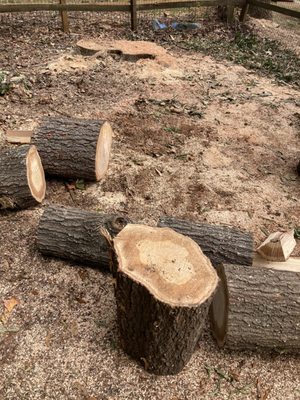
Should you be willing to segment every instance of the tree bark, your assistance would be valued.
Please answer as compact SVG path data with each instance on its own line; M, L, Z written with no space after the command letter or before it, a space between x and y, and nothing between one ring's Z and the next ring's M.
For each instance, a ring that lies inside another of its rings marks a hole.
M45 198L46 185L43 167L38 153L35 146L24 145L17 148L13 148L8 150L1 150L0 155L0 209L18 209L34 206L41 202Z
M118 321L122 347L130 356L142 363L146 370L153 373L162 375L175 374L181 371L191 357L197 342L218 282L216 272L195 242L167 228L152 228L140 225L127 225L123 230L114 240L114 246L118 263L116 289L115 287Z
M254 244L252 235L227 226L223 226L211 225L198 222L196 223L170 217L160 217L158 224L158 226L165 227L169 227L182 234L188 236L196 242L201 248L204 253L215 267L222 263L234 263L244 265L252 265L254 251L253 253Z
M300 346L300 272L282 271L259 267L246 268L238 265L225 264L219 268L218 272L221 282L211 305L211 321L213 333L220 347L225 347L238 350L264 348L282 351L299 353Z
M66 118L45 118L35 133L32 138L32 143L36 145L39 151L44 167L46 174L51 175L68 178L81 178L92 181L99 181L105 174L108 167L112 136L112 129L108 122L93 120L70 119Z
M112 250L101 228L105 228L113 238L129 221L120 215L109 215L80 210L75 208L70 208L51 206L46 209L41 217L38 229L36 242L38 250L45 255L71 260L91 266L106 269L111 268L112 256Z

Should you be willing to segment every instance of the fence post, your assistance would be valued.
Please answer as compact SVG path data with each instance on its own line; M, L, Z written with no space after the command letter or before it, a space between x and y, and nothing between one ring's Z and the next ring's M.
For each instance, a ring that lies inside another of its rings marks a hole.
M60 11L60 13L62 21L63 31L67 33L69 33L70 29L69 28L69 20L68 16L67 11ZM60 4L66 4L66 0L60 0Z
M248 14L249 4L247 0L246 0L242 8L239 19L240 21L240 22L244 23L246 18L247 12Z
M137 0L130 0L130 4L131 20L131 27L132 31L137 31Z

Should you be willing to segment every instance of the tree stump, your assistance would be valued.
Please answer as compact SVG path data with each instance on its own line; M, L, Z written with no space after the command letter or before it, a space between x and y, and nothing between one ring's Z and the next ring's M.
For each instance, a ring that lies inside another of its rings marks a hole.
M1 150L0 155L0 209L19 209L34 206L42 202L45 196L46 185L43 167L39 155L35 146L23 145L23 146L6 150Z
M75 208L70 208L51 206L45 210L40 220L37 233L36 245L38 249L42 254L46 255L74 261L95 267L107 269L111 267L110 263L112 259L111 255L112 251L105 235L103 228L113 237L127 224L128 220L120 215L109 215L80 210Z
M61 118L45 118L37 130L32 137L32 143L36 145L40 154L46 174L56 176L68 178L81 178L92 181L99 181L105 174L108 167L112 137L112 130L110 124L103 121Z
M169 227L182 234L188 236L196 242L201 248L203 252L210 260L215 267L222 263L232 263L244 265L252 265L254 253L254 247L253 236L250 234L230 227L224 226L211 225L198 222L197 223L165 216L159 218L158 226L165 227Z
M224 264L217 270L221 281L212 303L210 312L213 333L219 346L237 350L265 348L288 352L299 352L300 346L300 272L283 271L261 267L246 268L238 265Z
M152 373L166 375L180 372L192 355L208 312L209 307L218 282L217 274L207 258L196 243L189 238L179 234L168 228L154 228L141 225L128 224L114 239L114 245L116 260L118 264L116 286L115 290L117 306L118 321L122 347L133 358L143 363L145 369Z

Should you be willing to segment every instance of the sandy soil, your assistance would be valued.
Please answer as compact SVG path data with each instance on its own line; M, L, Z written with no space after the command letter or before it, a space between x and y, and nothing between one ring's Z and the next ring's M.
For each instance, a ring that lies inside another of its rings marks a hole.
M111 38L112 31L78 33L68 36L42 25L16 24L0 26L0 68L15 76L22 73L26 79L0 100L0 136L3 144L6 128L33 128L43 115L62 115L87 118L107 118L115 128L112 156L107 176L99 184L88 184L85 191L75 190L71 198L62 181L48 179L47 196L43 205L34 209L0 214L0 316L9 300L18 299L6 322L7 332L0 331L0 399L81 399L85 400L120 399L196 400L201 399L249 399L294 400L300 398L300 358L283 354L219 351L206 328L193 357L182 373L173 377L158 377L150 375L123 353L119 346L112 281L110 276L99 271L62 261L42 257L35 248L34 241L38 222L44 208L51 202L93 210L124 213L134 221L155 225L159 216L165 214L203 221L233 225L253 233L257 244L274 230L292 228L299 225L300 207L300 187L295 167L300 155L299 146L300 122L299 115L300 93L288 86L280 86L241 67L226 63L219 63L203 55L176 49L168 49L171 62L167 66L150 59L128 62L119 56L104 53L97 58L84 57L76 51L76 40L93 36ZM299 245L294 254L300 255Z

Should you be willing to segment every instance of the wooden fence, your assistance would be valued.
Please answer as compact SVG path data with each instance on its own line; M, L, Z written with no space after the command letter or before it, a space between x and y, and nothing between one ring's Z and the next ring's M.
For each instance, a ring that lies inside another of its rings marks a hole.
M1 4L0 0L0 13L28 12L41 11L59 11L61 14L64 31L69 31L69 26L67 12L72 11L117 12L127 12L131 14L131 26L132 30L137 30L137 15L138 11L182 8L201 7L208 7L227 6L227 18L229 23L233 20L234 12L234 8L238 7L242 8L240 20L244 21L250 5L267 9L293 17L300 18L300 11L271 4L256 0L211 0L167 1L161 0L157 2L153 1L140 3L139 0L127 0L128 3L111 3L106 2L96 3L67 3L66 0L62 0L58 3L11 3Z

